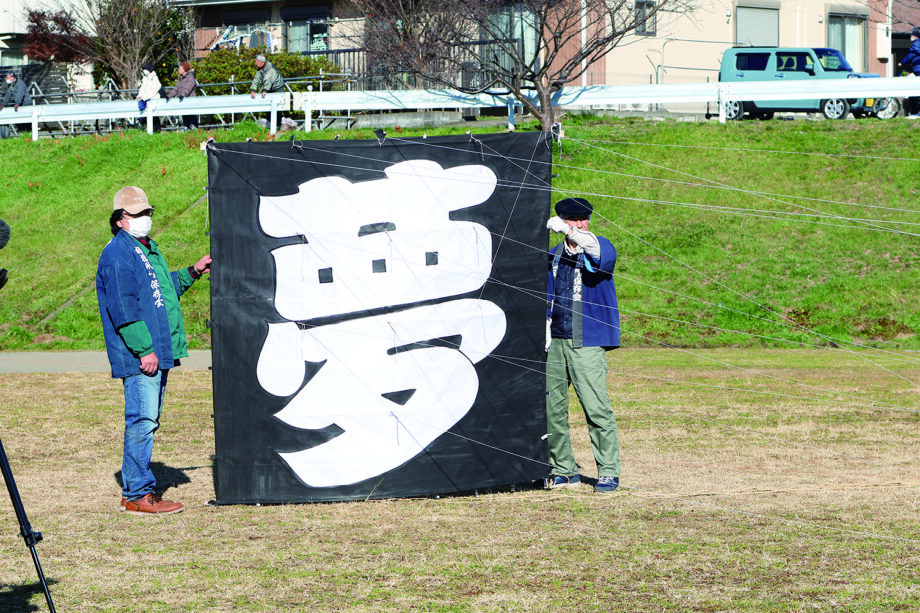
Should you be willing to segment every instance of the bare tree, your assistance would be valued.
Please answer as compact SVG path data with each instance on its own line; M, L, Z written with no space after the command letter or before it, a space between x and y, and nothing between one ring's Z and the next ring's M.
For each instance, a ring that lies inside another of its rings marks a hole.
M691 0L659 0L655 2L636 2L632 0L350 0L350 6L356 15L365 17L365 26L354 43L366 51L368 70L379 75L410 75L420 78L425 86L444 86L468 93L493 92L511 93L538 119L543 129L549 129L556 119L551 97L565 84L575 81L598 60L620 45L626 35L651 23L659 12L686 12L692 9Z
M43 38L52 37L54 46L66 48L68 56L99 63L113 76L121 89L132 89L136 84L142 65L148 62L159 64L168 53L175 53L180 46L179 35L184 26L185 15L161 0L76 0L71 7L57 11L29 11L30 22L27 45L39 46Z

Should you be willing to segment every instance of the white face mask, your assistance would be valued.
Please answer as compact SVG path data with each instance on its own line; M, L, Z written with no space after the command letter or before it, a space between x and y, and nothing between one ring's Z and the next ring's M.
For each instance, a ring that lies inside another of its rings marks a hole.
M143 217L131 218L125 218L128 222L129 227L128 227L127 232L132 236L136 238L142 238L148 236L152 226L152 218L149 216L141 216Z

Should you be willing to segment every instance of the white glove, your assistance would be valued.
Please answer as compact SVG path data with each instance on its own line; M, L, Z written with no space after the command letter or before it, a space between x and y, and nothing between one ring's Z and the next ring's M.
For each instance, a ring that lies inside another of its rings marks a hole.
M601 252L598 240L594 234L585 230L581 230L573 227L568 236L568 238L596 260L600 258Z
M545 349L548 353L552 340L551 335L551 319L547 317L546 324L546 332Z
M549 219L546 225L547 229L568 236L570 226L558 216L554 216Z

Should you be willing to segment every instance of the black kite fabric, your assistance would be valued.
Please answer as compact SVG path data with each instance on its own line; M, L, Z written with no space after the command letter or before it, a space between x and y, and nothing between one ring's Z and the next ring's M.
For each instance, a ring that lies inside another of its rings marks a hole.
M412 496L468 491L532 481L546 476L544 347L546 260L551 151L545 135L533 133L393 140L213 144L209 145L209 198L211 233L212 346L216 445L214 480L218 503L281 503Z

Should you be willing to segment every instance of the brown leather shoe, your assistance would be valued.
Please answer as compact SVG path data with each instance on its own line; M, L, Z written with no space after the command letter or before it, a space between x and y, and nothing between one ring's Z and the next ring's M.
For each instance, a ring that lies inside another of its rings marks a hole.
M126 501L125 508L125 512L129 514L147 515L150 514L170 514L180 512L184 510L184 506L180 503L169 500L162 499L159 495L153 493L149 493L142 498Z
M122 497L124 498L121 499L120 508L121 511L125 511L126 509L126 498Z

